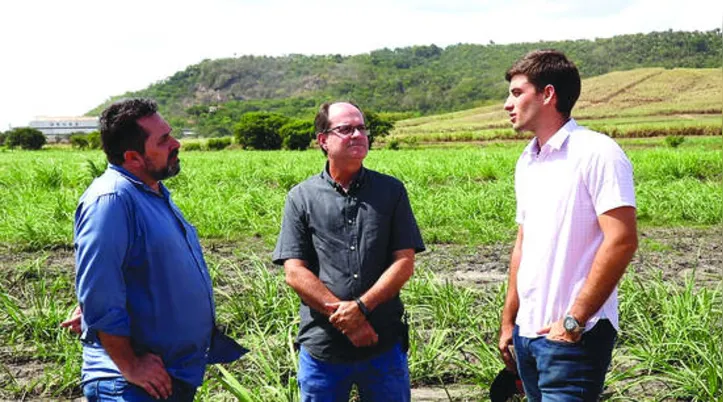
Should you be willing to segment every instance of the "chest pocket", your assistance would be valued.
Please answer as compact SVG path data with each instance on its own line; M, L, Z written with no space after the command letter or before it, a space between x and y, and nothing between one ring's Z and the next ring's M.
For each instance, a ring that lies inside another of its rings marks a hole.
M369 203L362 203L357 214L357 218L360 224L359 226L361 242L369 248L378 252L385 252L386 250L381 248L389 244L391 234L392 216L392 211L388 211Z

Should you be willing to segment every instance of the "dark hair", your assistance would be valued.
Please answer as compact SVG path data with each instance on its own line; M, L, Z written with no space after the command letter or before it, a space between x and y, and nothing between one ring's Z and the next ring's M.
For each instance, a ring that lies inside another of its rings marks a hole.
M153 115L158 109L156 102L150 99L138 98L119 100L110 105L101 113L100 122L100 129L102 146L109 162L118 165L124 164L124 152L131 150L144 154L145 150L144 144L149 135L137 123L137 119Z
M581 82L579 72L575 64L566 57L562 52L552 49L531 51L512 65L505 75L505 79L509 82L515 75L524 75L535 88L538 93L544 90L547 85L552 85L557 95L556 109L566 118L570 117L571 111L579 97L581 89Z
M323 133L330 128L329 115L329 109L331 105L338 103L346 103L350 104L356 108L360 113L365 122L364 113L358 105L352 101L339 101L337 102L326 102L321 105L317 113L314 121L315 129L315 134ZM321 148L321 149L325 156L327 153L325 149Z

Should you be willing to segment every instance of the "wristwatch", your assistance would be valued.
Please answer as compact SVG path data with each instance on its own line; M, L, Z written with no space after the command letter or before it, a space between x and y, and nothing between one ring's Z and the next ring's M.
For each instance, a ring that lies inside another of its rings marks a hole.
M367 307L361 300L361 299L357 297L354 300L358 306L363 315L368 319L370 315L370 312Z
M563 320L563 326L566 331L571 334L579 334L584 331L585 327L580 324L575 317L570 314L566 314Z

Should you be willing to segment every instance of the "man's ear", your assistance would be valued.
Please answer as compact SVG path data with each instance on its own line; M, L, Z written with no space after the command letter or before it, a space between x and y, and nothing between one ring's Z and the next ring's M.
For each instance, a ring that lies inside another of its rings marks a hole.
M326 150L326 141L327 137L326 134L322 133L317 133L316 140L320 147L324 150Z
M553 101L556 102L557 100L557 96L556 91L553 85L547 84L543 90L543 101L545 105L554 105Z
M126 166L138 168L145 166L145 161L142 155L138 151L132 150L127 150L123 153L124 161L123 165Z

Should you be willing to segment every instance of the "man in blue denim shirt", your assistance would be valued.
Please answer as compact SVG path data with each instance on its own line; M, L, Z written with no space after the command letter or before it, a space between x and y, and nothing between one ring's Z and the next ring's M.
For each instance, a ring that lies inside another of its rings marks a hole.
M93 181L81 198L75 214L76 288L82 315L83 366L82 379L84 393L89 401L102 400L139 401L157 399L192 401L198 386L202 383L207 363L234 361L243 353L243 348L216 330L212 285L195 228L188 223L171 199L168 191L160 181L180 172L179 142L171 136L171 127L158 113L155 102L144 99L131 99L113 103L101 115L101 140L110 165L105 173Z

